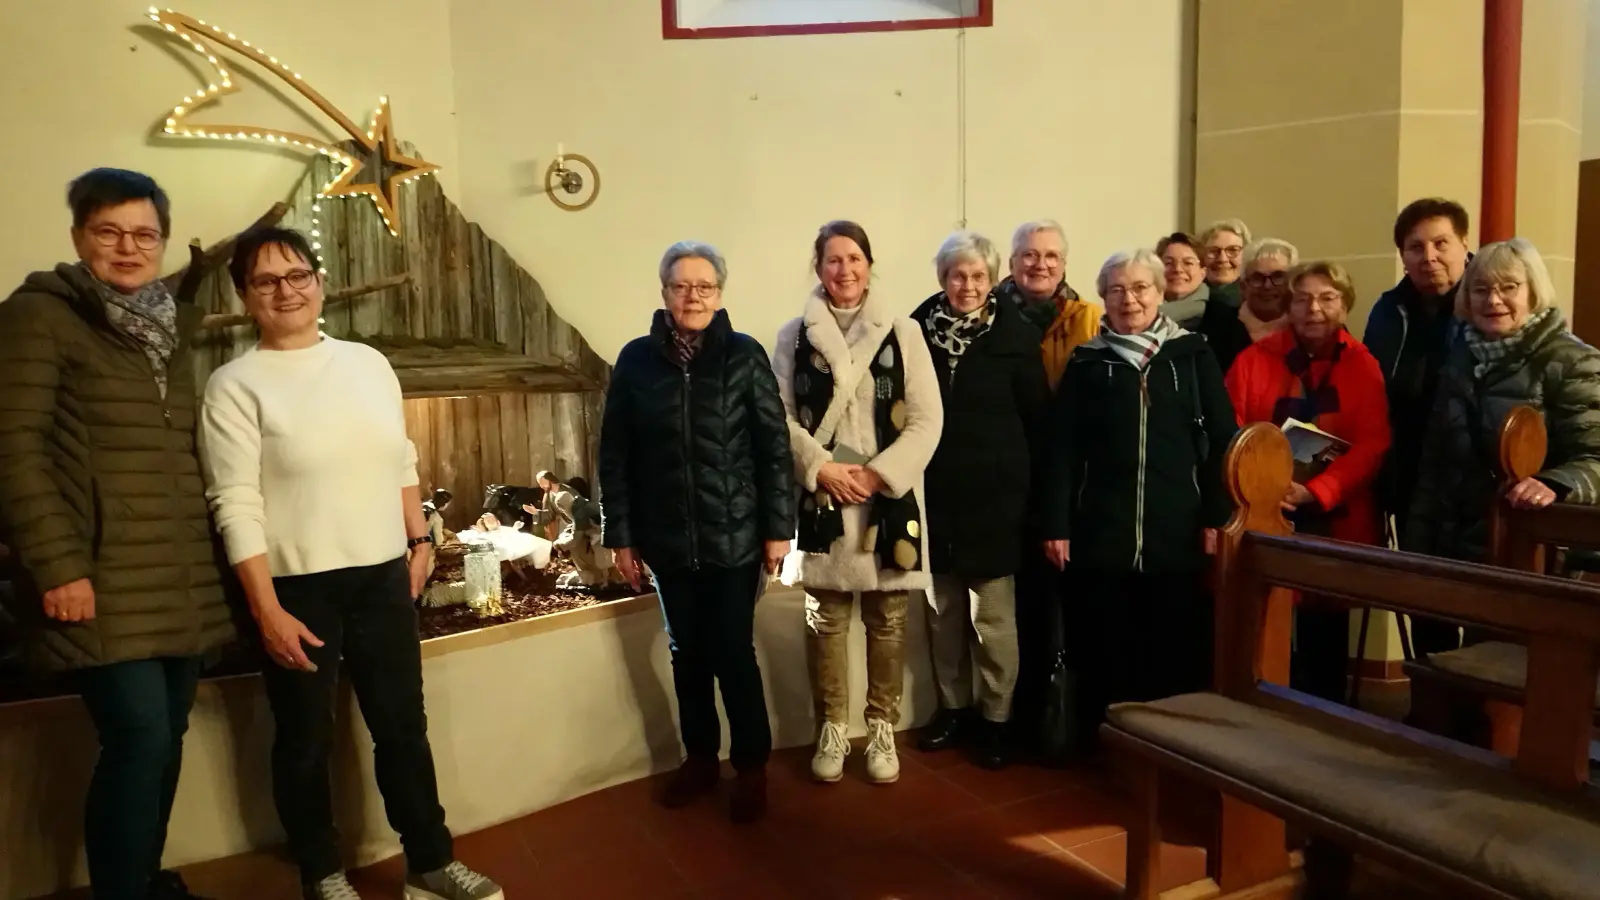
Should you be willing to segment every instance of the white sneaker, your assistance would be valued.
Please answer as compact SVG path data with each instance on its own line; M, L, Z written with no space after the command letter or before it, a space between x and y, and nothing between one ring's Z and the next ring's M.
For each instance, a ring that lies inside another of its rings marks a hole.
M893 727L885 720L868 720L869 743L866 749L866 766L869 779L875 783L884 784L893 783L899 779L900 769Z
M842 777L845 758L849 755L850 749L845 726L839 723L823 722L812 764L813 775L816 780L829 783L838 782Z

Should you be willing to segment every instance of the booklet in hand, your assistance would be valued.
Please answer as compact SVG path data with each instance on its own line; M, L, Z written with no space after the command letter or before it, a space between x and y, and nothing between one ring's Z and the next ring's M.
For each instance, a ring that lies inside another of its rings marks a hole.
M832 448L832 461L848 465L865 465L871 460L848 444L838 443Z
M1290 444L1294 462L1294 481L1303 485L1320 474L1335 460L1350 449L1349 442L1312 425L1289 417L1280 427Z

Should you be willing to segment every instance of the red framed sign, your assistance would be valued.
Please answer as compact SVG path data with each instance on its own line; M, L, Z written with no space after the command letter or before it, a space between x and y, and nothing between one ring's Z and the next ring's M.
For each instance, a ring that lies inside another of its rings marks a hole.
M796 21L794 10L802 0L772 0L770 17L763 14L762 3L751 0L661 0L663 38L668 39L703 39L971 28L993 26L993 0L918 0L932 14L914 18L874 18L872 8L887 6L882 0L861 0L862 19L838 20L839 0L825 4L829 11L818 10L820 22ZM707 23L703 25L683 21L687 16Z

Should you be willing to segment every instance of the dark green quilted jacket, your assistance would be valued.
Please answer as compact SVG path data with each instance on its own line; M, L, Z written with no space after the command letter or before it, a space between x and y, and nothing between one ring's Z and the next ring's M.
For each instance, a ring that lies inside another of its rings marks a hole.
M233 635L194 445L196 390L191 342L202 315L191 303L178 303L180 342L169 367L170 384L164 400L140 346L112 327L92 279L74 266L63 265L50 272L34 273L0 307L0 542L11 547L20 566L16 615L23 623L31 660L46 669L75 669L153 657L198 655L226 643ZM95 588L96 618L70 625L46 619L42 613L42 592L87 577Z
M1474 372L1477 361L1465 341L1457 341L1440 375L1439 389L1422 452L1411 515L1400 541L1404 550L1480 563L1486 559L1489 505L1499 487L1496 472L1499 427L1511 409L1527 404L1543 412L1550 442L1545 467L1537 477L1554 488L1563 503L1600 504L1600 353L1571 334L1558 311L1533 325L1518 348L1479 377Z

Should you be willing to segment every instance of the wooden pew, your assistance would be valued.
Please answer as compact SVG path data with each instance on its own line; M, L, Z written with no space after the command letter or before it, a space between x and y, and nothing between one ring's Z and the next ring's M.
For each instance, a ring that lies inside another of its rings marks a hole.
M1417 725L1440 734L1451 731L1456 710L1481 709L1488 731L1478 741L1500 755L1517 756L1527 669L1527 648L1513 639L1483 641L1424 659L1409 659L1404 667L1412 686L1412 707ZM1558 548L1600 549L1600 507L1559 503L1541 510L1516 510L1498 495L1490 509L1489 563L1499 567L1550 575ZM1505 488L1543 470L1547 451L1547 435L1541 413L1529 407L1519 407L1509 412L1499 432L1497 467ZM1597 690L1595 722L1600 725L1600 694Z
M1587 785L1591 687L1600 671L1600 586L1290 534L1277 507L1291 480L1290 450L1280 430L1259 422L1238 434L1226 458L1228 485L1239 507L1220 546L1216 683L1212 692L1113 706L1102 732L1108 746L1125 757L1139 803L1128 837L1127 897L1156 900L1161 836L1155 813L1162 770L1220 791L1224 798L1213 877L1228 896L1264 896L1257 885L1280 878L1287 868L1284 824L1466 897L1499 900L1589 900L1600 896L1600 795ZM1521 634L1531 651L1521 756L1509 759L1286 689L1291 611L1288 590Z

